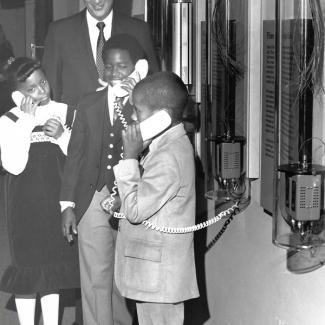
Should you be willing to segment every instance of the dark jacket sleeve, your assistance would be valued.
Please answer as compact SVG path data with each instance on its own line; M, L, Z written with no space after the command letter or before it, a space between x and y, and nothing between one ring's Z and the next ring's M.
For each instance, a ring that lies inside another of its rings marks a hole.
M85 125L85 111L81 109L77 111L75 120L73 126L70 141L68 147L68 153L67 158L64 169L60 197L60 201L71 201L75 202L76 198L76 189L79 179L81 172L82 160L84 156L85 145L84 144L87 131Z
M56 36L57 34L55 31L55 24L50 24L47 35L45 40L44 47L44 52L42 60L42 64L45 70L47 78L49 81L51 86L52 94L53 99L57 101L61 101L62 95L62 64L60 54L60 48L58 40Z
M160 69L158 61L157 55L151 35L150 31L149 26L146 22L144 25L143 23L143 34L142 32L144 50L147 56L149 64L149 70L151 73L158 72Z

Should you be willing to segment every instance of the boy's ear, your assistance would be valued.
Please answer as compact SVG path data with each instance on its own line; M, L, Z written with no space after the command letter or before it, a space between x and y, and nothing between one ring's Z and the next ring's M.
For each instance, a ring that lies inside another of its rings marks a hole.
M129 103L133 106L134 106L133 99L133 92L131 92L131 94L129 96Z

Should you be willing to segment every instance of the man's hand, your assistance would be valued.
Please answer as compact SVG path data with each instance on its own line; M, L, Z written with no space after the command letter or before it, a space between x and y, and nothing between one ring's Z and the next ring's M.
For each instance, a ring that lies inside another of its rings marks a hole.
M137 159L139 155L143 150L143 141L140 129L139 123L135 123L137 124L132 124L128 126L127 130L123 130L122 132L123 148L123 159Z
M76 216L72 207L67 207L62 213L62 217L61 224L63 235L67 240L70 243L74 241L74 239L73 235L77 235L77 233Z

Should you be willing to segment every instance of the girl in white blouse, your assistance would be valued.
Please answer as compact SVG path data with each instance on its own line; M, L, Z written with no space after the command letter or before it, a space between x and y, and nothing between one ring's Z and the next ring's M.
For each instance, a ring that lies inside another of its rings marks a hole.
M59 289L79 287L79 277L77 248L76 244L69 245L62 239L59 197L62 171L70 135L70 129L74 112L65 104L50 100L50 86L39 62L27 57L11 58L4 71L13 91L18 91L23 95L12 109L0 118L0 139L1 159L3 167L7 172L6 191L6 212L11 259L11 263L5 271L0 282L0 290L14 294L19 319L21 324L34 324L36 294L40 295L44 324L58 324L59 298Z

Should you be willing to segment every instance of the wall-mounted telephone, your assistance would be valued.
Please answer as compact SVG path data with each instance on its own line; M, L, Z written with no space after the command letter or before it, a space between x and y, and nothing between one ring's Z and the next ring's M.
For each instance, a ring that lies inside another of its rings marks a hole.
M24 95L24 94L19 91L14 91L13 93L12 91L11 97L12 95L12 99L18 108L19 107L20 107L22 101L25 96Z
M129 78L133 78L137 82L138 82L144 78L145 78L148 72L148 61L145 59L139 59L135 65L135 69L134 70L128 77ZM119 81L119 82L113 85L113 91L117 98L118 97L124 97L128 95L127 91L121 87L123 85L123 81Z
M303 175L295 174L297 175L290 176L286 175L286 183L285 196L286 210L289 216L295 220L299 222L310 221L315 221L320 219L321 211L321 175Z
M324 217L322 213L323 197L323 185L325 170L323 166L312 164L303 167L301 163L282 164L278 168L280 174L279 185L279 203L277 216L279 229L276 229L279 233L278 237L284 245L301 247L311 245L311 241L315 240L316 246L320 243L318 236L323 227L324 221ZM282 222L283 219L289 227L288 229Z

